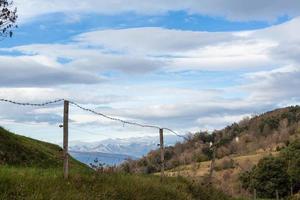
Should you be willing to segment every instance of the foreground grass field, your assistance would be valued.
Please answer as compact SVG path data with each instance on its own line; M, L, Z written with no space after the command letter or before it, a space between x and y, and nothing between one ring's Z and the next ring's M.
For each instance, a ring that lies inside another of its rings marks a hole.
M213 189L197 185L182 178L168 178L161 184L159 177L155 176L130 175L122 174L97 174L89 170L73 170L68 181L63 180L61 169L48 169L26 168L11 167L5 166L0 166L0 200L29 199L57 199L72 200L81 199L120 200L155 200L159 199L164 200L186 200L193 199L214 200L231 199L223 194Z
M179 177L167 177L162 184L159 177L154 175L140 175L120 174L116 173L112 174L100 174L95 172L85 165L70 157L70 177L67 181L63 179L62 168L62 150L59 146L14 134L0 127L0 200L78 200L162 200L227 200L231 199L222 193L210 187L202 186L198 184Z

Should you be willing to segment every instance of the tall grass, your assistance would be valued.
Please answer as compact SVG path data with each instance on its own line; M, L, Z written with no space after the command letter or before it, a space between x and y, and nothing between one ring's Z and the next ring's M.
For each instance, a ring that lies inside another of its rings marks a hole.
M230 199L224 195L210 188L206 188L188 181L182 178L166 178L164 182L160 184L160 178L152 175L139 175L117 174L97 174L89 170L71 170L70 177L67 181L62 178L62 169L57 169L21 168L4 166L0 166L0 199L14 200L21 199L35 200L36 199L48 199L71 200L81 199L120 200L190 200L194 199L215 200Z

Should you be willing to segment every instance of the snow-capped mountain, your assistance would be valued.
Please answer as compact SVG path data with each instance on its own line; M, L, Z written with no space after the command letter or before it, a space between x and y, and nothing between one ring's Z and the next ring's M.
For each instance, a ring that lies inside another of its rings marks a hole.
M144 137L139 137L122 139L116 138L118 139L109 139L91 143L77 142L70 142L70 151L81 152L97 152L113 154L123 154L135 157L140 157L146 154L150 151L158 148L159 141L159 137L149 136ZM166 135L164 138L165 147L166 146L174 145L177 142L182 140L176 136L170 135Z

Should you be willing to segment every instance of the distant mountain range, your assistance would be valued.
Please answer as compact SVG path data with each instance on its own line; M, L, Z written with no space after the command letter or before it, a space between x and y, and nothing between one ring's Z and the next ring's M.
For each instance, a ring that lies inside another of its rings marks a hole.
M143 137L138 137L122 139L119 138L115 139L108 139L97 142L88 143L86 142L82 142L76 141L70 142L69 147L72 156L73 156L80 161L89 164L96 158L102 162L110 165L114 164L118 164L125 160L126 158L130 158L134 159L139 158L146 154L150 151L158 148L159 140L158 135L157 137L153 136L147 136ZM165 146L173 145L177 142L182 140L174 135L166 135L164 138Z
M143 137L137 137L121 139L120 138L112 139L108 139L96 142L89 143L85 142L74 141L69 143L69 150L77 152L93 152L113 154L117 154L126 155L134 157L141 157L146 154L150 151L158 148L159 138L154 136L147 136ZM177 141L181 141L181 139L174 135L166 135L164 138L165 146L174 145Z

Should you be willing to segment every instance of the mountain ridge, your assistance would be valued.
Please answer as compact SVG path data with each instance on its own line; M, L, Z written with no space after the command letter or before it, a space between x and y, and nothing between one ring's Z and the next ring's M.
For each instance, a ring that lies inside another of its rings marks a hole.
M70 151L81 152L86 152L84 153L93 152L115 154L127 155L133 157L141 157L145 155L152 150L157 149L159 142L159 137L153 136L147 136L143 137L121 138L112 139L108 139L97 142L90 142L92 143L84 142L70 142ZM173 145L178 142L183 140L174 135L165 135L165 145L168 146Z

